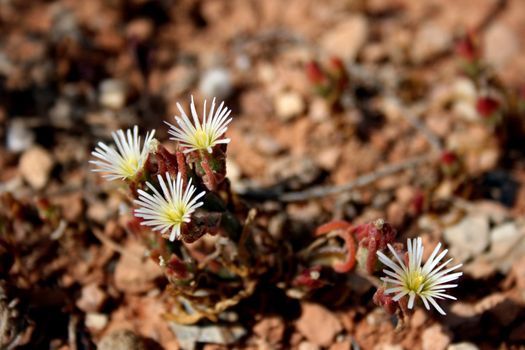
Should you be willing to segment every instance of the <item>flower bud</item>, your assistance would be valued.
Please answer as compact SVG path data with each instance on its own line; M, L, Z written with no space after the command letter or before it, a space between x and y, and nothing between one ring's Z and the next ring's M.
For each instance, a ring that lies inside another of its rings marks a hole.
M325 74L317 61L311 60L313 61L308 62L305 66L306 73L309 80L314 86L317 86L325 84L327 79Z
M345 67L343 62L340 58L336 57L331 57L329 63L329 69L330 75L333 81L334 86L337 92L340 93L345 89L348 83L348 75Z
M463 71L472 78L476 78L480 73L482 69L481 60L481 51L479 43L476 34L472 32L470 32L461 39L456 43L456 52L460 59Z
M496 99L490 96L484 96L477 99L476 105L476 109L481 118L487 123L491 125L497 125L501 120L501 106L500 102Z
M358 255L357 261L360 267L367 271L369 274L373 274L378 268L376 251L385 249L389 243L393 244L397 233L393 227L382 219L379 219L373 222L357 226L354 231L359 246L357 255Z
M459 157L454 151L446 150L442 152L440 159L440 164L442 172L447 176L451 177L457 175L461 168L461 162Z
M479 60L481 56L479 45L477 38L474 32L469 32L462 38L456 43L456 52L460 58L469 63L472 63Z

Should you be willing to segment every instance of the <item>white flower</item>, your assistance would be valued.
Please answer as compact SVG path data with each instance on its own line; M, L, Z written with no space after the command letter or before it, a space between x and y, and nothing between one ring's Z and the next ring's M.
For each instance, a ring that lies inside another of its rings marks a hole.
M92 155L100 160L90 160L90 162L98 167L92 171L108 173L102 176L109 180L124 179L122 180L133 178L144 166L148 156L149 150L149 145L153 138L155 131L147 132L144 144L141 149L141 138L138 134L138 127L134 125L133 132L129 128L125 133L122 129L116 132L112 132L112 136L116 145L117 149L112 145L108 146L102 142L99 142Z
M139 208L135 210L135 216L144 219L142 225L152 226L154 231L160 231L164 233L169 230L170 232L169 240L172 241L180 236L182 224L191 222L191 214L199 207L203 205L203 202L198 202L198 199L205 195L204 191L194 196L196 189L191 183L191 178L183 191L183 183L180 172L178 173L176 179L172 179L167 171L165 175L166 183L161 175L158 175L158 181L162 190L162 195L151 183L146 182L147 187L153 192L153 195L142 190L138 190L139 197L135 202Z
M445 250L438 255L442 243L438 244L425 264L421 267L424 247L423 247L421 238L411 240L407 239L408 255L408 267L389 243L388 247L394 256L397 263L392 260L380 251L376 252L380 261L392 270L385 269L382 271L390 277L380 278L385 282L396 285L385 290L385 294L389 294L396 293L392 300L397 301L408 294L408 308L412 310L416 296L419 296L428 310L430 310L429 303L433 305L443 316L445 313L442 308L438 305L435 299L442 299L446 298L456 300L456 298L445 293L445 289L456 287L458 284L448 284L461 276L462 272L449 273L463 265L461 264L445 269L446 265L452 260L452 258L437 266L449 250Z
M204 102L202 123L199 119L195 106L194 100L192 95L191 100L191 112L193 123L187 115L179 103L176 104L182 116L175 116L178 126L165 122L170 126L169 134L173 136L171 139L179 142L181 146L185 148L184 153L191 152L197 150L206 150L212 154L212 147L218 144L226 144L230 142L230 138L221 138L226 131L232 119L227 117L231 114L231 110L224 106L224 102L221 103L215 111L215 97L213 100L207 116L206 111L206 99Z

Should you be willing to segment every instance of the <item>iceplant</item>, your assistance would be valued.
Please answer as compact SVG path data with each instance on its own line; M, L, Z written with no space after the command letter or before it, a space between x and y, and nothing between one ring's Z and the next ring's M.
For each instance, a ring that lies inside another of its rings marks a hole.
M116 150L114 145L109 146L100 141L92 154L98 160L90 160L90 163L96 166L93 171L106 173L102 176L109 180L113 180L120 179L124 180L133 179L143 169L149 153L149 146L155 134L155 130L151 131L146 134L144 143L141 147L141 138L138 133L138 126L134 126L133 131L130 128L125 131L121 130L111 133L116 146Z
M390 244L387 245L395 260L391 259L381 252L377 252L380 261L391 270L385 269L382 271L389 277L381 277L383 281L394 286L386 289L384 294L394 294L393 301L398 301L405 296L408 296L408 309L413 308L416 297L419 297L423 302L427 310L430 310L430 303L442 315L446 314L436 301L436 299L449 299L456 300L456 298L446 293L447 288L457 287L457 284L451 284L450 282L459 278L463 272L450 273L463 265L459 264L449 268L445 268L453 259L451 258L439 265L439 264L448 251L447 248L440 253L441 243L438 244L425 264L422 266L422 258L424 249L421 238L411 240L407 239L408 257L408 263L407 265Z
M170 128L169 133L172 137L170 139L178 141L180 145L184 148L184 153L188 153L194 151L202 151L206 150L211 153L214 146L220 144L227 144L231 139L222 137L227 130L229 124L232 120L229 116L231 112L230 108L225 107L222 101L216 110L215 97L208 112L206 107L207 103L206 99L204 102L202 117L202 122L199 118L195 105L194 100L192 95L190 107L193 123L190 119L180 104L176 104L182 116L174 116L178 125L173 125L167 122L166 123Z
M146 182L147 187L151 190L152 194L142 190L138 190L139 197L133 202L139 207L133 211L135 216L143 219L141 225L151 226L154 231L159 231L163 234L169 231L169 240L172 241L180 237L182 225L191 222L191 214L199 207L203 205L203 202L197 201L206 193L203 191L195 195L197 188L191 184L191 177L184 190L181 173L177 173L176 179L173 179L167 171L165 175L165 180L161 175L157 175L158 182L162 191L162 195L150 182Z

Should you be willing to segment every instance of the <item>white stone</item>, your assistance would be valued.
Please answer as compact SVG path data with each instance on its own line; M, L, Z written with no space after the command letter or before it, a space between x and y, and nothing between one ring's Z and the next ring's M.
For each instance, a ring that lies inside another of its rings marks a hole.
M500 272L505 274L509 271L513 264L525 254L525 227L520 224L511 222L500 225L491 231L491 249L488 254L488 256Z
M319 350L320 348L318 345L311 343L307 341L302 341L298 346L298 350Z
M368 37L369 29L369 25L366 17L359 15L354 15L348 17L343 21L336 25L321 38L320 41L321 45L329 54L337 56L346 61L354 61L363 45L365 44Z
M7 145L7 149L12 152L21 152L26 150L31 147L34 143L35 137L34 133L26 127L23 120L14 119L9 125L7 132L6 140Z
M505 25L499 22L496 22L486 30L483 40L483 47L484 59L491 65L496 68L499 68L503 66L519 53L520 49L520 44L519 39L515 32Z
M98 313L87 313L85 319L85 323L86 327L92 330L98 331L103 329L104 328L105 328L108 323L108 317L106 314Z
M469 121L477 121L478 119L478 114L474 104L473 103L468 101L460 100L461 101L456 101L453 105L452 109L454 114L463 119Z
M324 122L328 120L330 116L331 111L327 101L324 100L320 98L313 98L313 99L310 104L309 109L309 115L312 120L316 122Z
M35 189L42 189L48 181L50 172L52 169L54 162L52 156L43 148L39 146L35 146L24 152L20 159L19 165L19 169L24 179L29 185Z
M449 345L447 348L447 350L476 350L480 349L474 344L469 342L460 342L462 343L457 343Z
M492 257L502 257L509 253L509 252L524 236L519 232L517 227L514 222L508 222L510 223L505 223L494 228L491 232L490 241L491 239L491 248L490 252Z
M215 97L218 99L223 100L229 97L233 91L232 80L229 70L222 68L213 68L204 72L202 76L199 83L199 89L202 94L209 98Z
M471 215L473 216L468 216L456 225L446 228L444 232L444 237L450 246L450 254L461 262L468 260L471 257L481 253L486 249L489 243L489 222L487 216L477 215Z
M71 118L72 112L72 106L66 99L60 98L55 102L55 105L50 109L49 114L51 121L53 125L61 127L68 128L72 127L73 122Z
M276 96L274 103L276 112L278 117L283 121L287 121L300 114L304 112L305 106L303 99L301 95L295 92L284 92Z
M477 111L475 105L478 95L477 89L474 83L470 79L464 78L457 78L452 85L452 98L454 99L454 103L452 108L455 115L469 121L475 121L479 119Z
M104 107L117 110L123 108L125 104L127 92L125 83L119 80L115 79L106 79L100 83L99 90L99 103Z
M374 350L402 350L404 349L401 345L397 344L391 344L385 343L387 344L379 344L374 347Z
M453 92L453 96L455 99L464 100L475 102L478 95L476 86L472 80L465 78L459 78L454 81L452 88Z
M419 29L414 38L411 53L411 57L413 61L417 63L426 61L431 59L436 55L444 51L449 48L452 40L451 33L443 28L435 24L430 23L425 25L424 25Z
M422 350L445 350L450 343L450 337L447 331L439 324L435 324L425 329L422 333Z

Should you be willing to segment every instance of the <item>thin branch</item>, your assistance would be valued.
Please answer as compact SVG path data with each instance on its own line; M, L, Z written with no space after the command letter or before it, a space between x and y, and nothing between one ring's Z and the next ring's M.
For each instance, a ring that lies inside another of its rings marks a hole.
M508 0L497 0L493 5L486 13L484 17L477 25L475 28L475 31L480 32L487 29L502 13L508 6Z
M105 236L105 234L100 230L96 228L92 228L92 232L95 236L100 241L106 246L122 255L125 255L131 257L140 261L142 261L142 257L138 255L131 252L116 242Z
M420 110L422 106L418 107L417 105L411 108L405 108L401 114L410 125L424 136L433 149L439 153L443 152L443 146L441 141L439 137L424 124L416 115L420 114L419 110Z
M342 185L329 185L314 187L304 191L283 193L278 198L280 201L287 202L301 201L333 195L352 190L359 187L365 186L374 182L383 177L391 175L401 171L416 167L427 162L429 162L434 159L431 153L426 155L412 158L399 163L391 164L370 173L360 176L352 181Z

